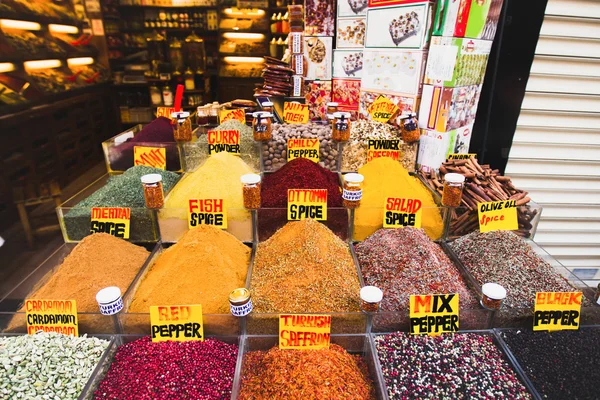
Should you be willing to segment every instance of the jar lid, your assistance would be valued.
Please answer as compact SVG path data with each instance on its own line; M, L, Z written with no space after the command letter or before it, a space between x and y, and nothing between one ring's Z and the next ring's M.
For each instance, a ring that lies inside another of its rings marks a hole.
M366 286L360 289L360 298L364 301L370 303L378 303L382 300L383 296L383 294L382 290L374 286Z
M260 175L256 174L245 174L240 177L241 183L246 184L256 184L260 182L262 180L261 179Z
M260 111L252 113L252 116L255 118L261 117L262 118L269 118L273 117L273 114L269 112L263 111Z
M444 176L444 180L447 182L452 183L464 183L465 181L465 176L460 174L454 173L448 173Z
M159 174L148 174L141 176L141 182L145 184L154 184L162 181L162 176Z
M112 287L107 287L100 290L96 295L96 299L99 304L108 304L113 302L117 300L121 297L121 292L120 288L115 286L110 286Z
M333 107L337 107L340 105L336 102L328 102L327 105L327 107L331 106Z
M505 288L500 285L496 283L485 283L482 287L482 293L491 299L496 300L502 300L506 297L507 293Z
M347 112L335 112L334 114L333 112L333 117L336 118L344 118L349 119L351 116L351 114Z
M262 107L272 107L275 105L271 102L264 102L263 104L262 102Z
M344 179L346 182L353 183L360 183L364 181L364 176L360 174L356 173L349 173L345 175L344 174Z
M240 288L233 290L229 295L229 300L232 302L240 302L248 300L250 297L250 292L248 289L244 288Z
M184 119L188 118L190 114L189 112L185 111L178 111L180 112L175 112L171 113L171 118Z

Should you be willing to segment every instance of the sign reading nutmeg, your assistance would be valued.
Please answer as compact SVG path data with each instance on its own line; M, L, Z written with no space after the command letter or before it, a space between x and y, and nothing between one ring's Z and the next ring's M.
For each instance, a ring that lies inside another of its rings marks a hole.
M227 229L227 214L224 199L190 199L188 205L188 220L189 230L199 225L212 225L218 228Z
M31 335L39 331L50 332L55 332L67 335L78 336L78 320L76 302L75 300L56 300L34 299L26 299L25 306L27 333Z
M294 159L299 158L306 158L316 163L318 163L320 159L320 139L288 139L287 144L287 160L288 162Z
M457 332L459 325L459 294L434 294L430 295L410 295L410 334L427 334L433 336L443 333Z
M284 102L284 106L283 115L284 122L292 124L307 124L309 120L309 106L306 104L302 104L295 102Z
M182 342L185 341L204 341L203 322L202 309L201 305L177 305L173 306L150 306L151 337L153 342L174 341Z
M327 189L288 189L288 220L294 220L313 219L321 221L327 220Z
M537 292L534 309L533 331L575 330L579 329L580 316L581 312L582 292Z
M230 120L236 120L243 124L246 124L246 120L245 111L242 109L236 109L232 110L221 110L220 113L220 123L223 123Z
M129 239L130 235L130 208L118 207L95 207L91 209L91 222L90 233L99 233L97 232L107 233L120 238Z
M390 158L393 160L398 161L400 156L400 140L368 139L367 162L369 162L376 158Z
M240 130L209 130L207 133L208 151L209 155L221 152L226 152L238 155L240 154Z
M166 149L163 147L154 147L138 146L134 146L134 166L142 165L161 169L166 170Z
M387 98L383 95L381 95L368 107L368 111L373 120L384 123L386 123L397 113L399 109L397 105L393 103Z
M290 349L311 350L328 348L330 344L331 316L329 315L291 314L281 314L279 317L279 349Z
M409 226L417 228L421 228L422 222L422 202L418 199L399 198L393 197L389 197L385 199L383 225L384 228L401 228Z
M504 201L498 201L478 203L478 212L480 232L483 233L496 230L518 230L518 224L516 200L506 200Z

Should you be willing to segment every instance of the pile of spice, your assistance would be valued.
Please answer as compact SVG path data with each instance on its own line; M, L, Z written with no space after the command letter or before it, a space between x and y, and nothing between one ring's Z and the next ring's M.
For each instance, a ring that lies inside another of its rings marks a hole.
M186 174L165 199L165 207L159 212L159 221L162 241L175 242L188 230L188 208L190 199L223 199L227 214L228 224L228 231L242 241L251 241L252 231L250 213L243 208L243 191L240 176L254 172L240 157L224 152L211 155L202 166L193 172Z
M399 145L400 154L398 160L407 171L414 173L417 153L417 143L407 144L401 140L401 130L392 125L370 120L359 120L352 123L350 135L350 140L344 144L342 155L342 171L356 171L368 162L368 145L369 139L388 140L400 140Z
M350 354L338 345L332 344L329 349L299 351L295 350L281 350L275 347L267 351L255 351L247 353L244 357L241 388L239 400L282 399L350 399L363 400L374 399L374 388L371 380L368 376L366 364L360 356Z
M600 329L594 328L583 328L577 331L537 332L526 330L511 330L501 332L501 336L504 340L529 379L542 398L561 400L562 399L591 399L598 398L598 390L597 386L600 381L600 370L595 367L600 357Z
M190 230L175 244L164 251L150 268L136 291L128 311L146 313L151 305L202 304L203 313L210 314L229 313L228 295L232 290L245 286L251 250L230 234L218 228L208 225L202 225ZM165 290L165 284L170 288Z
M476 308L478 301L468 288L459 271L439 245L430 240L422 229L408 227L401 229L380 229L364 241L356 245L356 255L360 265L365 285L376 286L385 293L380 308L385 311L399 311L408 309L410 296L419 294L458 293L461 309Z
M0 337L0 399L56 399L65 400L78 399L109 343L105 340L85 336L79 337L69 336L51 332L43 332L32 335L10 336Z
M95 399L104 400L147 399L159 400L176 399L230 399L239 346L208 338L204 341L173 342L173 341L153 343L150 337L144 337L135 341L120 346L108 371L95 393Z
M149 174L160 174L162 178L163 188L166 194L172 188L179 179L179 175L173 172L145 166L136 166L129 169L122 174L111 176L105 185L67 211L64 217L64 223L68 237L72 240L81 240L90 233L91 207L131 207L130 232L130 240L139 241L156 241L156 227L152 213L146 209L143 187L141 183L141 176Z
M452 242L450 246L452 250L473 276L481 284L491 282L501 284L507 291L507 296L502 304L502 308L531 308L534 304L536 292L569 292L578 290L573 287L544 260L523 240L512 232L508 231L493 231L488 233L473 232Z
M363 195L360 208L356 209L355 220L355 232L354 239L361 241L382 227L385 212L384 205L387 197L418 199L422 202L422 227L432 240L436 240L440 238L443 232L443 223L441 213L434 200L433 195L426 186L424 186L418 178L409 175L408 171L399 163L388 158L377 158L366 164L357 171L364 176L363 189Z
M375 345L390 399L406 399L410 398L431 399L492 399L496 398L517 399L530 399L531 397L502 353L493 342L490 336L474 333L450 334L433 337L425 335L412 335L402 332L375 336Z
M348 245L322 224L316 221L308 219L288 223L268 240L259 244L252 271L251 288L254 311L258 313L282 313L354 312L358 310L358 298L360 287L356 269Z

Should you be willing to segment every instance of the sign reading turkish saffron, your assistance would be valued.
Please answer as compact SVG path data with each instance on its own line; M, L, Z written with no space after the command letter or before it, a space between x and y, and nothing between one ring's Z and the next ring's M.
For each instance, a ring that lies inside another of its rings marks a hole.
M247 124L246 123L245 111L242 109L236 109L232 110L224 110L220 111L220 123L223 123L230 120L236 120L243 124Z
M319 221L323 221L327 220L327 189L288 189L288 220L293 220L314 219Z
M134 165L142 165L161 169L166 170L166 149L161 147L156 147L134 146Z
M287 162L297 158L306 158L316 163L320 162L320 139L288 139L287 144Z
M398 161L400 157L400 140L368 139L367 158L367 162L369 162L376 158L390 158L395 161Z
M373 120L384 123L386 123L397 113L399 109L397 105L391 102L389 99L382 95L381 95L368 107L368 111Z
M281 314L279 317L279 349L291 349L310 350L328 348L330 344L331 316L327 315L291 314Z
M457 332L459 325L459 294L434 294L430 295L410 295L410 334L427 334L433 336L443 333Z
M190 199L188 209L188 224L190 229L200 225L211 225L223 229L227 229L227 214L223 199Z
M202 308L201 305L179 305L175 306L150 306L150 313L151 335L153 342L174 341L182 342L185 341L204 341L203 322Z
M69 335L78 336L78 322L76 300L54 300L32 299L26 299L25 306L27 331L30 335L40 331L49 332L54 332Z
M538 292L535 299L533 330L538 331L573 330L579 329L579 325L582 299L582 292Z
M157 107L157 114L156 112L157 117L165 117L171 119L171 114L176 111L174 107Z
M99 233L97 232L107 233L120 238L129 239L130 235L130 208L118 207L95 207L91 209L91 224L90 233Z
M307 124L309 119L309 106L305 104L301 104L296 102L285 102L284 105L283 116L284 122L292 124Z
M468 153L462 154L456 153L452 153L448 155L447 159L450 160L463 160L473 158L477 158L477 154L475 153Z
M518 224L516 200L506 200L504 201L498 201L478 203L478 212L480 232L484 233L486 232L498 230L518 230Z
M418 199L387 197L384 206L383 228L401 228L409 226L417 228L421 228L422 222L422 202Z
M221 152L226 152L238 155L240 154L240 130L209 130L207 133L208 151L209 155Z

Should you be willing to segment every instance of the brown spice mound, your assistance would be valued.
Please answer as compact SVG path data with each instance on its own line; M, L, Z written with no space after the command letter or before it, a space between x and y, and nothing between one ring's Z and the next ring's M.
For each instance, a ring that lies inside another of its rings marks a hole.
M329 349L299 351L295 350L281 350L275 347L267 351L255 351L244 355L242 383L239 400L280 399L325 399L366 400L374 398L374 387L368 376L366 365L360 356L351 355L338 345L332 344Z
M321 223L308 219L303 221L289 222L268 240L259 244L252 274L251 287L254 311L260 313L275 313L286 312L295 313L336 312L348 312L359 311L358 298L360 287L356 267L347 244Z
M203 313L210 314L229 313L229 293L236 288L244 287L248 269L251 250L232 235L213 226L202 225L190 230L174 245L164 251L150 268L135 293L128 312L148 312L151 305L202 304Z

